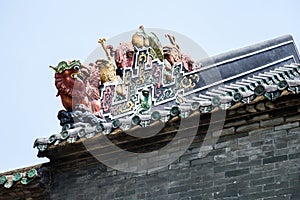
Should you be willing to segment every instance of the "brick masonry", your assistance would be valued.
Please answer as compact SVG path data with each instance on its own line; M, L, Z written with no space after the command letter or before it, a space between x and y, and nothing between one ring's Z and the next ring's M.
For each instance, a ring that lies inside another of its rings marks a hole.
M91 200L106 200L110 199L123 200L143 199L156 200L172 200L229 199L273 199L300 199L300 130L298 109L294 107L294 112L271 111L267 113L261 112L226 122L217 144L210 146L203 147L201 141L195 141L186 152L171 164L157 171L146 171L140 174L120 172L109 168L98 162L91 162L76 166L72 169L64 169L64 164L59 167L52 166L52 183L48 191L50 199ZM209 139L212 139L218 135L213 133Z

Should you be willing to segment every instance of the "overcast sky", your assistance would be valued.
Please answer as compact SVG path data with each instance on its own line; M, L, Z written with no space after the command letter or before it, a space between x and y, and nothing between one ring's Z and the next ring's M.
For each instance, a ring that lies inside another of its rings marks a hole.
M157 0L147 1L80 1L68 0L60 1L56 0L46 1L21 1L11 0L0 2L0 24L1 86L1 109L0 132L1 136L0 145L0 172L48 161L46 159L36 158L37 150L32 148L35 138L48 136L61 130L56 116L58 111L62 108L59 98L55 97L56 93L53 76L53 70L48 69L49 65L56 65L59 61L77 59L84 61L97 46L98 39L104 36L109 38L124 32L136 29L140 25L151 28L163 28L178 32L188 37L200 45L210 56L249 45L286 34L292 34L299 48L300 34L300 28L299 24L300 16L300 1L294 0L262 0L240 1L223 0L167 1Z

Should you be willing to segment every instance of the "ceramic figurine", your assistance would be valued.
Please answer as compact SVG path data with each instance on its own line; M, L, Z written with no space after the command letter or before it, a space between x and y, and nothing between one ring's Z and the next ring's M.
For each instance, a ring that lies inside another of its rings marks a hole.
M97 63L96 63L99 68L100 72L100 79L102 83L102 84L107 82L116 83L121 83L122 81L120 77L116 75L116 68L105 44L106 39L105 38L101 38L98 42L102 47L105 52L106 56L108 60L102 59L98 60Z
M81 64L81 62L77 60L74 60L70 62L62 61L55 67L51 66L49 67L55 70L55 85L58 91L56 95L61 97L62 104L67 111L72 111L75 105L81 104L85 105L94 113L99 113L100 109L100 105L99 101L100 97L98 88L99 86L99 81L97 81L97 77L94 76L95 70L91 74L91 69Z
M132 44L130 43L125 42L121 42L119 46L114 50L114 49L112 45L108 45L107 48L108 49L110 50L110 55L113 56L114 56L116 64L118 68L126 68L131 67L133 66L134 58L134 49Z
M102 59L98 60L97 63L96 63L99 68L100 74L100 80L102 84L107 83L116 83L118 84L116 90L117 94L122 95L120 96L125 96L125 89L123 84L122 83L122 79L116 73L117 68L114 63L114 62L111 57L105 44L106 39L105 38L101 38L98 42L102 47L105 52L106 56L108 60Z
M140 93L139 96L139 104L136 110L136 114L138 115L140 114L144 114L148 113L152 106L152 100L150 92L148 88L146 87L144 87Z
M123 77L123 69L130 68L134 67L133 66L134 60L134 49L132 44L130 43L125 42L121 42L119 46L115 49L114 48L112 45L107 45L106 47L110 52L110 56L113 57L114 57L117 68L115 73L121 77Z
M167 46L163 47L164 57L170 64L171 65L176 65L176 63L183 62L184 68L187 72L190 72L197 69L201 67L201 65L196 65L190 55L184 54L181 51L181 49L179 45L178 45L174 36L169 34L166 34L165 37L168 38L171 44L171 46Z
M134 46L140 49L144 47L148 47L149 45L149 41L148 36L145 32L144 30L144 26L142 25L141 25L138 30L132 37L132 42L133 46Z
M149 49L149 52L153 58L153 59L157 58L161 61L163 61L163 49L161 44L156 34L152 32L151 32L148 34L145 32L144 27L145 26L141 25L138 30L132 37L132 45L138 49L147 48Z

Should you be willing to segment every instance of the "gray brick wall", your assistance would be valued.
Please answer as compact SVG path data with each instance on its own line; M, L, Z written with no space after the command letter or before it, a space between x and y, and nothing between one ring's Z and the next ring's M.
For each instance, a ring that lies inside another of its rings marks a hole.
M176 161L161 170L152 172L146 172L142 174L124 173L110 169L99 163L68 170L53 168L52 183L49 189L50 199L91 200L107 200L111 199L122 200L144 199L155 200L175 200L226 199L300 199L300 139L299 114L290 115L283 115L283 117L272 117L269 113L237 120L226 124L218 143L202 149L209 152L205 157L199 157L207 152L200 152L201 142L196 142ZM212 137L219 134L212 134Z

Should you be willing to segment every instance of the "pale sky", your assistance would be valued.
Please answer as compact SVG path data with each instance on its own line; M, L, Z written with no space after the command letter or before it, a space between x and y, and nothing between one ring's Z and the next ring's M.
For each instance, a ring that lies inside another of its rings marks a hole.
M32 148L35 138L48 136L61 130L56 117L57 113L62 107L59 98L55 97L56 93L53 76L53 70L49 69L49 65L56 65L59 61L77 59L84 61L98 45L97 41L101 37L109 38L124 32L136 29L142 24L149 28L161 28L176 31L188 37L200 45L210 56L220 53L239 48L286 34L292 34L298 47L300 46L300 28L299 24L300 16L300 0L254 0L248 1L234 0L212 0L202 1L198 0L158 1L78 1L70 0L60 1L56 0L46 1L23 0L0 1L0 41L1 47L0 52L2 64L0 81L2 90L1 100L2 112L0 123L0 172L33 165L47 161L47 159L36 158L37 150Z

